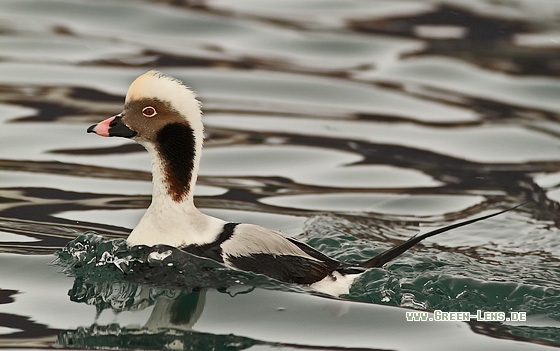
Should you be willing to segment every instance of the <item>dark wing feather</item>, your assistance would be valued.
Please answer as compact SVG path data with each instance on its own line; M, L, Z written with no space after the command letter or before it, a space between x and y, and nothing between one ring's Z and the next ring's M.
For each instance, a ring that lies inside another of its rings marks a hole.
M290 237L286 237L287 241L288 240L297 246L303 251L307 254L314 258L323 262L334 270L344 264L341 262L336 260L329 257L317 250L308 245Z
M327 263L303 257L291 255L278 255L259 253L248 256L229 256L227 259L233 266L239 269L265 275L283 282L301 284L311 284L321 280L334 271Z
M357 274L362 273L367 270L362 267L339 261L329 257L317 250L310 246L295 239L288 237L287 239L297 246L303 251L310 256L319 260L329 267L330 272L337 271L342 274Z

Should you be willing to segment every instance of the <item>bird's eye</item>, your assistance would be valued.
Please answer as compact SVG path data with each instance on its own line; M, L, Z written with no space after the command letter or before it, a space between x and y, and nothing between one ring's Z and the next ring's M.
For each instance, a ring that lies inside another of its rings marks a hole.
M157 115L157 111L151 106L147 106L142 109L142 114L146 117L153 117Z

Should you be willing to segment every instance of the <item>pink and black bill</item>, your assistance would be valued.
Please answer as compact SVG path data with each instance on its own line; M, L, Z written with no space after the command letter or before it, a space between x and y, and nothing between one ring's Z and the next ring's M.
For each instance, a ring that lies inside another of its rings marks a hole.
M122 121L122 115L116 115L105 120L97 124L90 126L87 130L88 133L95 133L98 135L105 137L111 137L115 136L120 137L131 138L137 135L137 133L126 126Z

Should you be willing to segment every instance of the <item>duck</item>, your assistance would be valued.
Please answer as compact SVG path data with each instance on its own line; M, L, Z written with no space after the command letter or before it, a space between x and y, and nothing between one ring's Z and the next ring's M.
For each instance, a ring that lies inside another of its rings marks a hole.
M338 296L349 293L353 281L370 268L381 267L424 239L464 225L495 216L513 208L444 227L412 238L364 262L354 264L339 261L292 237L285 236L280 232L249 223L229 222L203 213L194 205L194 193L202 154L204 134L201 105L194 92L181 81L159 71L152 70L134 79L127 92L122 112L89 127L86 131L104 137L120 137L134 140L146 149L151 161L152 183L152 200L146 211L127 238L128 246L143 246L168 245L198 256L214 260L232 268L264 275L283 282L298 284L328 295Z

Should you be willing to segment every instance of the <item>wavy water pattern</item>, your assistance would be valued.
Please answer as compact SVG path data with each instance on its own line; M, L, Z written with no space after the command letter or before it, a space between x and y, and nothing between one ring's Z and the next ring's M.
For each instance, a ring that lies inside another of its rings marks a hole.
M0 335L0 348L165 349L344 349L540 349L560 345L560 124L559 4L550 1L378 0L313 0L233 1L0 0ZM230 221L255 223L293 235L339 260L358 263L423 232L525 203L518 210L426 240L382 268L369 270L355 282L349 294L337 300L260 276L238 271L167 248L129 248L123 241L151 202L150 165L146 152L132 141L115 138L102 139L85 133L87 126L120 112L128 85L137 76L154 67L180 79L196 91L203 104L206 141L195 202L201 210ZM405 311L527 312L527 321L420 323L405 322Z

